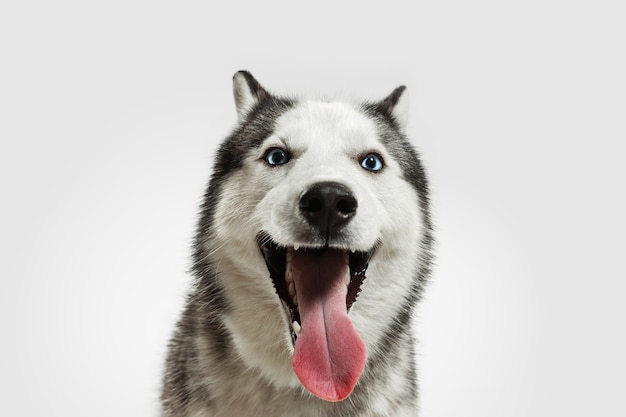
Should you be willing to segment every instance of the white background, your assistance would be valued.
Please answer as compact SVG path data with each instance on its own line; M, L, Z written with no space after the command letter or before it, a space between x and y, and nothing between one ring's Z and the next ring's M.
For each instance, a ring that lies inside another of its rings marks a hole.
M231 92L231 77L236 70L249 69L267 88L279 93L309 93L352 98L382 98L398 85L407 84L411 96L410 133L430 172L438 246L437 266L418 316L421 416L626 416L625 200L626 82L626 15L621 1L385 1L372 6L362 2L210 2L114 1L104 2L38 1L2 2L0 19L0 416L155 416L166 343L180 311L188 282L189 250L197 212L216 146L234 125L236 117Z

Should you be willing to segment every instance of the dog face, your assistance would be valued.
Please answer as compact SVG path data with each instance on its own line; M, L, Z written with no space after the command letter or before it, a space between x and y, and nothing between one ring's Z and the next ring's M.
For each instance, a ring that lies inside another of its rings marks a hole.
M375 123L363 114L343 103L306 102L296 106L278 119L275 132L265 140L259 150L257 175L270 187L257 207L255 215L262 229L267 232L276 243L282 246L320 247L329 246L355 251L369 251L382 236L382 231L388 226L393 209L388 211L384 201L390 187L400 188L392 179L400 174L399 169L378 138ZM286 156L283 164L273 164L271 158L283 151ZM321 207L306 207L317 204Z
M229 302L226 323L245 361L277 384L292 385L300 384L313 394L328 401L342 401L352 392L366 365L368 357L380 351L383 341L399 310L414 298L421 248L428 226L425 211L425 184L417 158L403 136L408 99L402 86L381 102L357 106L338 102L279 100L268 93L247 73L238 73L234 79L234 92L241 125L221 150L222 157L235 149L242 155L221 167L225 176L209 233L215 243L206 249L222 273L224 289Z

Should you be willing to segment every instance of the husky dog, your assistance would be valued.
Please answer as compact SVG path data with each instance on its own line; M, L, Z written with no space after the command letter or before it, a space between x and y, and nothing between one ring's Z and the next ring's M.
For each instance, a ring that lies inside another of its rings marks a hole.
M249 72L239 71L233 79L238 125L219 149L201 211L194 248L193 270L196 280L170 344L162 390L163 417L332 416L416 416L417 394L412 313L429 275L432 243L427 182L422 164L404 134L409 102L403 85L381 101L352 104L281 97L268 92Z

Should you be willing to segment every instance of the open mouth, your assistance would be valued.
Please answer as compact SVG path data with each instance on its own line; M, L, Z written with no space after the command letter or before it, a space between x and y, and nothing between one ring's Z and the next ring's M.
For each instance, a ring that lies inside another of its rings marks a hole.
M347 288L346 301L346 308L348 312L356 300L361 290L361 286L365 279L369 261L375 251L375 247L367 252L335 249L327 247L313 248L282 247L278 245L265 233L259 233L256 240L263 255L277 294L283 303L291 325L291 334L294 345L301 328L301 319L298 307L298 299L293 274L292 262L295 256L299 256L298 252L319 257L320 262L323 256L343 258L349 273L345 275L344 282Z
M295 372L305 388L320 398L330 401L341 401L350 394L361 374L367 358L366 346L348 316L348 312L356 300L366 276L367 267L376 247L366 252L348 250L329 247L306 248L302 247L284 247L276 244L267 233L260 233L257 237L257 242L264 258L277 294L282 302L290 323L290 330L294 348L292 363Z

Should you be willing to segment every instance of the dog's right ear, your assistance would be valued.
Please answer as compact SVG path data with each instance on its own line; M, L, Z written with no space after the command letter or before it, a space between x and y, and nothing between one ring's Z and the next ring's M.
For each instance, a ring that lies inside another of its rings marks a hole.
M233 77L233 91L239 122L243 121L251 110L264 98L269 95L267 92L253 76L247 71L242 71L237 72Z

